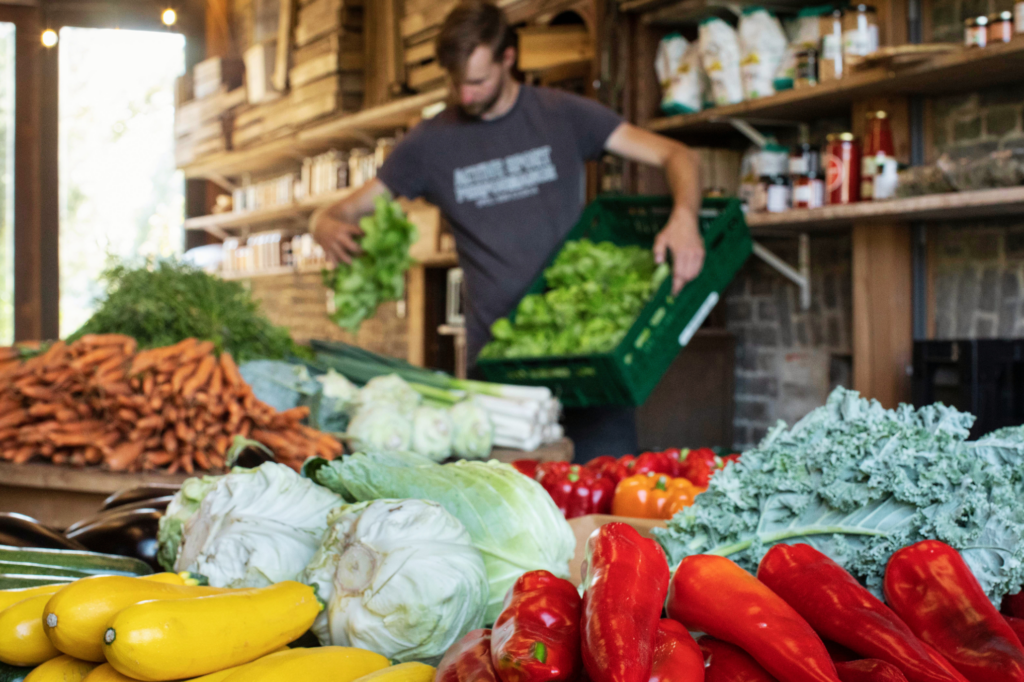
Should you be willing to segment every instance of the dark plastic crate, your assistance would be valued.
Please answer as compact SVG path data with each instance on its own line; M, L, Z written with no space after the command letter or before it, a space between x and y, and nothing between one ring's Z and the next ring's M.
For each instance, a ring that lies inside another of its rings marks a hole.
M671 296L672 278L667 278L644 308L631 328L613 351L604 354L478 360L478 368L487 380L502 383L548 386L568 408L612 405L637 406L642 404L654 389L678 353L691 339L752 251L752 243L738 199L705 199L700 215L700 226L705 241L706 257L702 272L675 297ZM672 209L672 200L667 197L601 197L588 205L565 241L588 239L595 242L609 241L617 245L652 246L655 237L667 222ZM547 289L543 273L531 286L526 295L541 293Z

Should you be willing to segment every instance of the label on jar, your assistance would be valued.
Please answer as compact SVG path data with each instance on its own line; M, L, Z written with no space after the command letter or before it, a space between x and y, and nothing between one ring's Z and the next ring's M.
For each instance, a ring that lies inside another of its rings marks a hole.
M766 208L769 213L776 213L789 211L792 194L791 188L787 185L768 184L767 189L767 197Z
M801 180L793 189L793 204L794 208L818 208L824 205L824 184L822 180L818 179Z
M840 57L842 49L842 42L837 34L833 33L824 35L822 39L822 59L834 61ZM1023 1L1020 5L1024 5Z
M789 162L789 174L792 176L806 175L809 171L809 155L802 155L795 157L790 157Z
M1014 19L1015 32L1019 34L1024 34L1024 2L1017 2L1014 7L1015 21Z
M965 28L965 47L985 47L987 44L987 27L983 26L975 26Z
M878 50L878 25L870 24L868 25L845 31L843 35L843 50L845 55L862 56L867 56L872 54Z

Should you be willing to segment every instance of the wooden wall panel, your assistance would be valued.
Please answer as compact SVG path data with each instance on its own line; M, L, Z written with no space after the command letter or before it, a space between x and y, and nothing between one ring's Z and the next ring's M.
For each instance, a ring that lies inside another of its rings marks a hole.
M912 360L912 281L911 230L908 224L858 224L853 226L853 359L854 387L866 397L878 399L886 408L894 408L898 403L910 400L910 379L907 370Z

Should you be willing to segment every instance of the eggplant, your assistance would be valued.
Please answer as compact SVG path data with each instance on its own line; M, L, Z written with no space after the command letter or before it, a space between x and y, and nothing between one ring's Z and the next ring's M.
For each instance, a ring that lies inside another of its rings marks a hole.
M180 488L180 484L162 483L151 483L121 490L107 497L102 504L101 511L156 498L162 498L166 496L173 496Z
M66 537L26 515L15 513L0 512L0 545L27 548L62 549L82 550L86 548L77 541Z
M121 510L115 509L99 515L88 522L67 533L67 538L80 544L91 551L137 558L151 566L156 571L162 570L156 559L158 548L157 537L159 521L163 514L162 510L154 508L138 508L140 509Z
M94 515L73 524L66 529L64 533L66 537L71 533L82 527L93 524L107 516L122 512L139 510L144 509L154 509L164 512L167 506L173 498L173 494L167 496L141 500L132 503L120 505L109 509L103 510Z

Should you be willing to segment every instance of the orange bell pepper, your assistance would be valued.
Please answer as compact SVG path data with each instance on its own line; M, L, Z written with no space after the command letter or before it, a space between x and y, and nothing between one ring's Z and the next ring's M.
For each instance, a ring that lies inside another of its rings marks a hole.
M674 478L661 474L635 475L624 479L616 487L612 507L612 515L640 518L671 519L682 508L692 505L695 497L706 489L696 486L686 478Z

